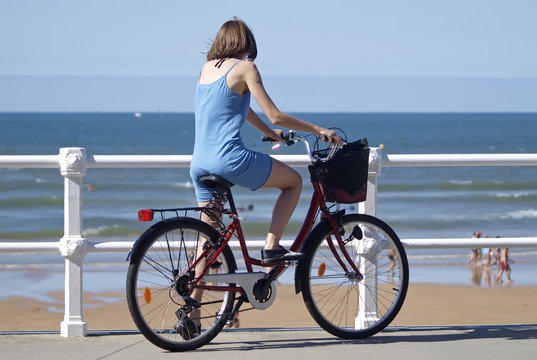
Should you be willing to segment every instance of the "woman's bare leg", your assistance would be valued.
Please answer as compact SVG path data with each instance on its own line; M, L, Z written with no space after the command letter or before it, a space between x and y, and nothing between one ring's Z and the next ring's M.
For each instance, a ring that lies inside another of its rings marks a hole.
M201 212L201 220L215 228L218 227L218 222L214 222L216 221L204 212ZM207 263L205 259L202 259L198 265L195 270L195 277L197 278L202 275L202 273L205 268ZM201 303L203 295L203 289L195 288L192 293L192 298ZM201 321L199 319L200 315L200 311L198 309L194 309L190 315L190 316L197 325L201 325ZM195 258L196 259L202 254L203 250L203 246L206 240L202 238L199 243L197 247L197 252ZM198 202L198 207L203 207L207 206L211 202ZM221 220L221 212L219 215L219 220Z
M267 181L262 188L277 188L281 190L280 194L273 209L272 220L266 240L265 249L270 250L278 248L281 237L295 209L299 199L302 186L302 180L300 174L288 166L275 159L272 159L273 164L271 173Z

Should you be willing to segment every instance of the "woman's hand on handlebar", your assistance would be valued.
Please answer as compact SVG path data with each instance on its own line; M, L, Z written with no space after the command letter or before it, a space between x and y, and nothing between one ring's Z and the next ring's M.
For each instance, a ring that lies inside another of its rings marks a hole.
M323 141L328 142L329 142L330 145L335 144L339 145L341 148L344 144L343 141L335 131L329 129L321 128L321 129L318 133L318 134Z
M262 135L262 141L264 141L274 143L283 143L285 133L280 129L270 129L271 132L265 132L263 137Z
M277 142L282 143L283 141L284 131L280 129L272 129L272 130L277 136L277 141L273 141L273 142Z

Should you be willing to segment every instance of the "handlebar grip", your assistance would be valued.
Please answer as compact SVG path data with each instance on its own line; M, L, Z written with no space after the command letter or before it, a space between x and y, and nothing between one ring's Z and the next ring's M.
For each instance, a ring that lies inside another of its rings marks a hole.
M264 136L262 136L262 141L265 142L278 142L279 140L274 139L270 137Z

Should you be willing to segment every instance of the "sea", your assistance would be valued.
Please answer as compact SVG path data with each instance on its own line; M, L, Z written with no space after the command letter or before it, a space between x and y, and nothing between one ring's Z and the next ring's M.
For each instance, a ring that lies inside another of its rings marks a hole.
M377 216L394 228L400 238L470 237L474 231L482 231L484 237L524 237L537 235L537 167L385 167L379 176ZM372 147L381 147L384 154L486 154L507 153L520 154L537 153L537 113L298 113L297 117L325 126L340 129L349 142L365 136ZM180 155L192 153L194 138L194 115L190 113L0 113L0 155L57 155L61 147L83 147L89 155ZM148 225L137 221L137 210L147 208L172 208L195 205L195 195L187 168L143 169L88 169L83 181L83 235L90 241L134 241ZM58 241L63 230L63 179L58 169L0 168L0 242L25 241ZM468 267L470 249L423 249L408 251L411 268L410 281L485 286L507 286L507 282L490 284ZM31 269L34 273L27 279L41 278L57 277L52 283L63 286L63 259L57 254L0 254L0 297L23 294L36 297L35 286L19 286L16 274ZM262 239L267 229L277 192L272 190L252 191L235 187L234 194L237 204L242 208L247 238ZM116 289L119 280L110 284L102 278L112 271L124 286L125 254L88 254L85 260L86 289L93 291ZM508 285L537 285L537 248L511 248L513 282ZM304 147L299 144L273 151L270 144L261 141L261 134L246 123L242 129L242 137L247 147L274 155L304 154ZM306 168L298 168L304 179L303 194L284 237L290 239L300 226L308 205L312 189ZM58 286L48 284L41 296ZM347 211L356 211L356 206L346 205Z

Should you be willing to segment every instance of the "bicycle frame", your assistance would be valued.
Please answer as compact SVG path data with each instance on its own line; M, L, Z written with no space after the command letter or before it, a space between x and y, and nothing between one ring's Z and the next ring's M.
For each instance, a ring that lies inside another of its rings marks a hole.
M321 210L321 217L327 220L335 235L337 244L345 258L343 260L338 253L333 240L329 236L327 243L333 254L335 259L347 275L351 270L361 278L361 274L356 265L345 250L345 246L334 217L329 211L324 200L319 182L312 181L314 191L308 210L301 228L290 248L291 251L300 251L305 243L312 229L316 219L318 210ZM258 266L268 266L262 264L261 260L250 256L244 235L238 215L232 211L230 215L232 221L225 229L221 231L223 238L219 246L215 249L205 249L190 267L189 271L193 271L202 259L206 257L209 251L215 250L207 264L202 274L195 279L195 287L202 289L218 290L225 291L244 292L243 288L236 286L228 286L206 285L201 283L201 279L210 271L210 264L216 260L235 232L238 238L245 265L248 273L253 273L253 265ZM270 265L271 269L268 274L268 279L277 279L287 268L287 266ZM350 271L346 263L351 267Z
M290 145L302 140L313 164L310 168L313 193L303 222L289 249L300 254L263 261L264 253L258 258L250 255L239 215L230 189L234 184L217 174L207 174L198 179L211 193L212 200L199 203L198 207L138 210L139 221L152 221L156 211L162 220L155 223L139 237L128 256L129 264L126 287L127 303L136 326L147 339L159 347L173 351L191 350L209 342L228 324L234 323L239 312L253 309L264 310L274 303L279 287L276 281L289 267L294 265L294 289L297 294L301 293L308 312L323 329L339 338L360 339L376 334L390 324L401 308L408 288L408 263L404 248L396 233L383 221L367 214L345 214L345 210L334 209L331 189L352 190L345 186L326 178L325 174L337 174L342 166L354 171L353 163L339 165L340 156L346 157L367 148L365 139L351 143L349 147L336 154L342 143L325 145L320 144L321 137L316 137L312 147L308 138L290 132L282 137L283 144ZM363 189L367 173L364 156L360 158L362 166L356 167L358 174L352 174L352 180ZM237 238L244 263L238 270L239 251L228 247L233 236ZM357 196L342 198L346 202L365 199L361 191ZM250 304L248 308L240 309L246 303Z

